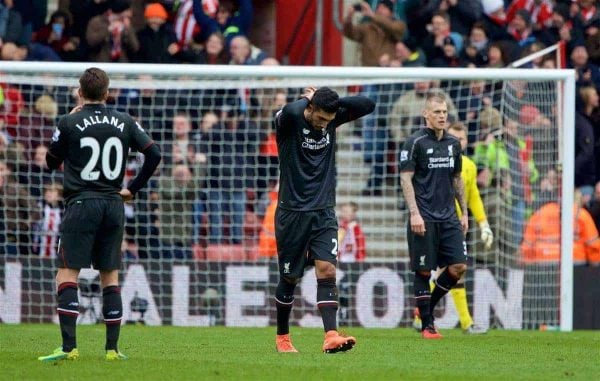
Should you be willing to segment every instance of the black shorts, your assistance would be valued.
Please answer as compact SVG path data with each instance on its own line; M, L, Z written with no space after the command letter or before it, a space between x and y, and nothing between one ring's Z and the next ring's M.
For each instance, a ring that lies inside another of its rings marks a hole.
M338 225L335 213L333 208L314 211L293 211L277 208L275 216L275 231L278 256L279 270L281 277L296 278L302 278L306 266L314 265L314 260L321 260L337 265L338 239Z
M452 264L463 263L467 263L467 254L465 238L461 225L458 219L441 222L425 222L425 234L422 236L413 233L409 223L407 235L412 271L429 271L440 267L444 267Z
M61 226L61 235L58 254L59 260L59 267L74 269L89 268L91 263L96 270L113 270L121 268L121 246L124 229L124 208L123 201L119 199L96 199L71 200L66 207Z

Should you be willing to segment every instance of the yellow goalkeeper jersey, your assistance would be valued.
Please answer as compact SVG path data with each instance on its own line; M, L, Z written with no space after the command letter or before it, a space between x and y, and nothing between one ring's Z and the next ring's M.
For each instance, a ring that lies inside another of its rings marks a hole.
M487 219L482 201L477 184L476 178L477 176L477 169L475 164L471 159L464 155L462 155L462 167L461 176L465 185L465 195L468 208L471 212L477 223ZM456 208L458 217L460 218L462 214L458 201L456 201Z

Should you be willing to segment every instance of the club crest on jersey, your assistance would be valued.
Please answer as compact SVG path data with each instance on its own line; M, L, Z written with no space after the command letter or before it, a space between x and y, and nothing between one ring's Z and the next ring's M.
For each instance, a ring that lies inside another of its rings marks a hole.
M453 146L448 146L448 154L449 156L453 156Z
M283 273L285 274L289 274L290 272L290 262L286 262L285 264L284 262L284 269Z
M303 133L304 135L308 135L310 132L310 130L309 130L305 128L304 130L303 128Z

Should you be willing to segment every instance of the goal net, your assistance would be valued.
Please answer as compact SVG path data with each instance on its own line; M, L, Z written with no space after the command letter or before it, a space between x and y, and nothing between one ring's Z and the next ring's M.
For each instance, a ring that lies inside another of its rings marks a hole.
M331 86L343 96L361 94L376 100L375 113L337 129L337 206L340 223L338 280L341 325L376 327L410 327L414 306L406 240L407 213L399 187L398 153L405 138L422 125L421 111L426 90L437 87L448 95L450 122L463 124L469 138L465 153L476 163L481 193L495 239L492 249L485 251L479 240L480 230L473 220L467 239L470 261L466 282L471 312L477 325L509 329L536 329L542 325L559 325L567 331L571 328L572 272L570 255L572 235L571 207L572 187L574 86L571 72L562 70L489 69L428 69L121 65L97 64L108 71L111 79L109 104L134 116L160 146L164 157L158 172L132 204L126 204L126 233L122 248L124 266L121 279L125 320L131 323L187 325L267 326L275 323L273 296L278 277L273 228L274 201L277 193L278 166L272 116L282 105L298 98L304 86ZM59 117L78 104L77 79L88 64L4 63L0 67L0 204L0 318L3 323L56 321L54 277L62 207L61 172L50 173L44 166L45 151ZM308 327L322 325L316 306L316 282L313 270L308 268L297 292L291 323ZM84 269L80 278L81 323L97 322L101 309L97 271ZM530 242L536 227L527 224L541 207L550 203L557 205L555 218L544 223L555 224L554 242ZM449 297L436 312L440 327L456 327L459 319ZM126 182L139 171L144 156L132 152L127 163ZM354 229L343 230L353 210L364 235L364 252Z

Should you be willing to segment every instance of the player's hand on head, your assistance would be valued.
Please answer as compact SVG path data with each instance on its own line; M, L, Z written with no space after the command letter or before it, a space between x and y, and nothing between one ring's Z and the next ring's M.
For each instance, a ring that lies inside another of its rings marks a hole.
M311 101L314 94L317 89L316 87L310 86L308 87L306 87L303 92L302 97L304 97Z
M124 202L129 202L133 200L133 195L129 189L124 188L122 189L121 189L119 193L121 197Z

